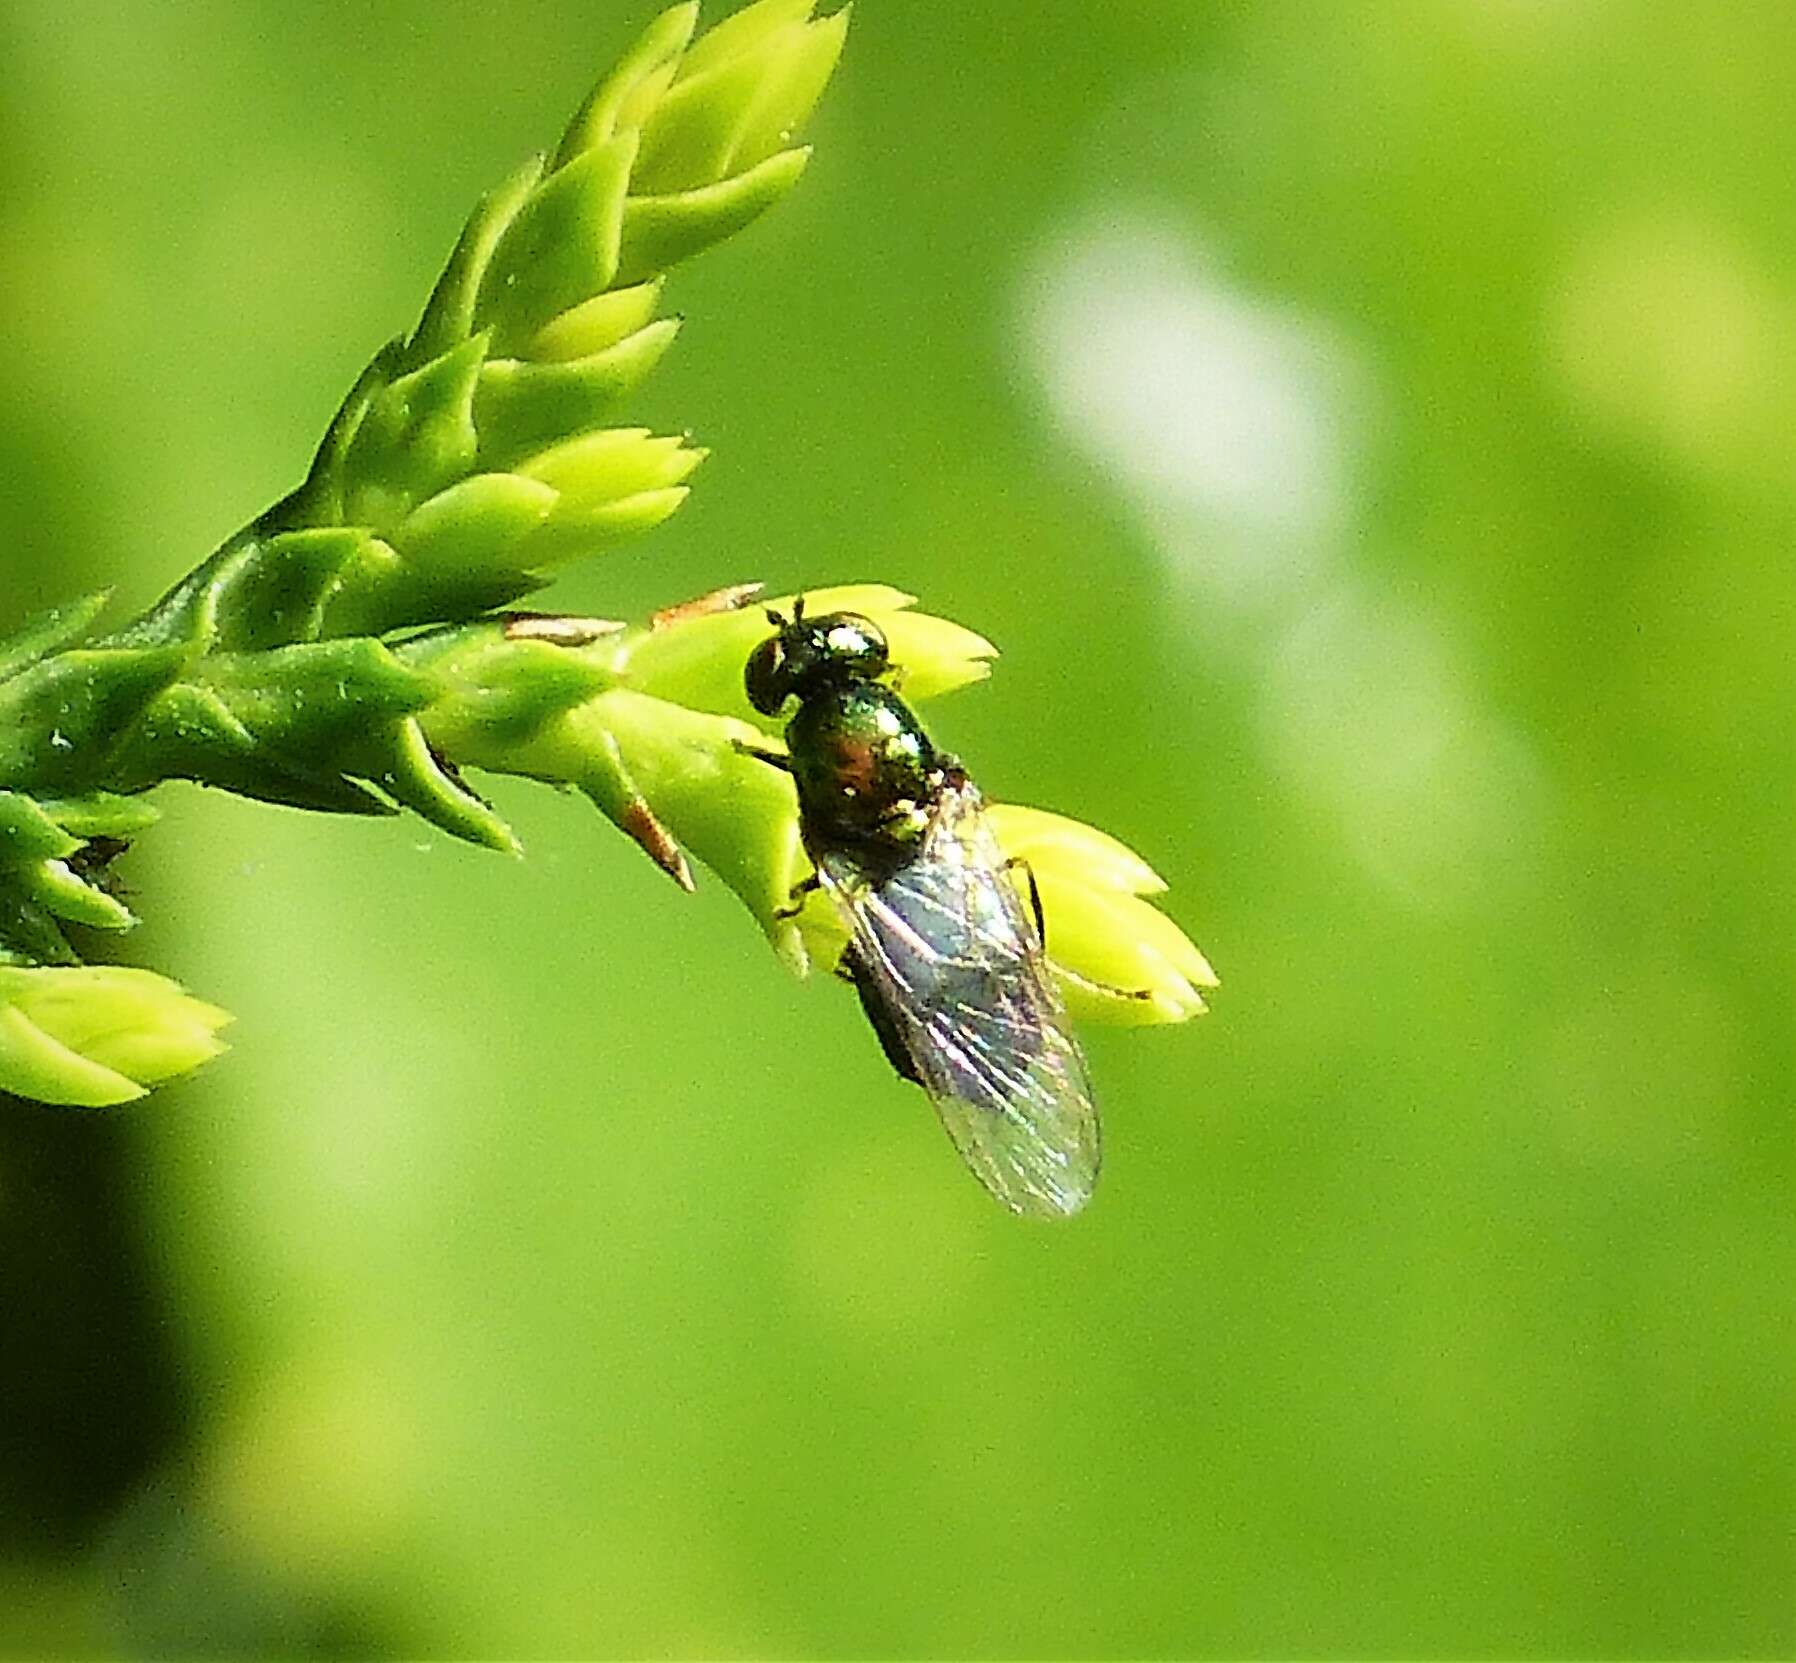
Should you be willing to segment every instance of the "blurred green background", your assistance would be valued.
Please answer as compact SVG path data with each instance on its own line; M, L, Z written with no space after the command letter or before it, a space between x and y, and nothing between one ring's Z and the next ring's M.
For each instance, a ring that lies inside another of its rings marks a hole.
M562 581L550 604L625 616L730 581L892 580L1001 643L999 674L931 713L995 795L1075 812L1127 838L1174 881L1169 903L1222 973L1215 1013L1189 1029L1088 1035L1109 1129L1106 1183L1073 1227L1036 1229L1005 1216L962 1173L919 1096L888 1074L850 998L788 981L716 882L688 902L578 801L500 782L529 862L480 855L411 822L335 823L177 787L125 870L148 922L125 950L234 1008L234 1053L198 1079L116 1115L7 1104L0 1118L0 1653L575 1655L1776 1654L1796 1649L1794 534L1796 530L1796 8L1520 0L1012 5L862 0L803 187L762 224L675 278L687 330L637 408L715 449L675 522ZM473 198L558 127L650 8L602 1L6 0L0 4L0 620L104 583L135 609L296 480L334 403L374 348L411 322Z

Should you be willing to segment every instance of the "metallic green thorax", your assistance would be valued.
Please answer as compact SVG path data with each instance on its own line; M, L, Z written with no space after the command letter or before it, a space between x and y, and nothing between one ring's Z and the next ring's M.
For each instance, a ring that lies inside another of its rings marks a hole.
M877 682L861 680L819 691L804 699L785 731L807 842L819 848L851 848L870 865L900 864L917 848L943 775L940 759L910 709L892 690Z
M827 849L852 852L871 874L898 869L917 851L951 762L936 751L907 704L878 678L888 670L887 644L876 624L858 614L837 612L807 619L800 602L790 620L770 615L780 630L751 656L745 676L750 701L766 714L774 714L792 697L800 703L785 732L806 844L814 858Z

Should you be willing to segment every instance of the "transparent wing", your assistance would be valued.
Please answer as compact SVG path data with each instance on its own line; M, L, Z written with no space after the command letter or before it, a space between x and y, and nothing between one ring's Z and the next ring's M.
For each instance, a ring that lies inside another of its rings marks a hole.
M918 858L878 886L867 885L850 857L826 852L818 875L853 933L850 964L882 1038L899 1046L968 1166L1000 1201L1018 1213L1063 1217L1079 1210L1091 1196L1100 1165L1099 1127L1085 1062L1047 970L1033 921L1024 911L972 786L949 787Z

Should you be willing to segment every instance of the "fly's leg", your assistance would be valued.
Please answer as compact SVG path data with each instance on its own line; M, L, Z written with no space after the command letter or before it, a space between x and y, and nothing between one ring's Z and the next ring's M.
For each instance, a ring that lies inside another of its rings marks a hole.
M821 887L819 876L814 872L790 890L787 906L776 910L773 915L776 920L788 921L797 917L803 910L805 898ZM789 775L794 772L789 756L761 748L740 740L731 742L738 754L758 760Z
M1003 869L1007 872L1019 869L1027 876L1032 910L1037 932L1038 945L1045 950L1046 946L1045 917L1038 884L1032 867L1025 857L1014 856L1005 860Z
M1095 994L1109 997L1147 1001L1152 1000L1155 996L1152 990L1126 987L1079 974L1063 965L1055 965L1056 973L1068 982L1084 988Z
M1004 870L1020 869L1027 875L1032 912L1036 926L1039 946L1046 952L1045 916L1038 884L1033 870L1025 857L1010 857L1004 863ZM1098 993L1120 998L1148 1000L1153 998L1152 990L1127 988L1077 974L1057 965L1058 973Z
M814 872L793 887L789 893L788 905L774 912L773 917L777 920L786 921L798 917L804 909L805 898L821 889L821 881L818 875Z
M741 740L732 740L732 747L738 754L761 761L789 775L793 772L791 760L787 755L764 749Z

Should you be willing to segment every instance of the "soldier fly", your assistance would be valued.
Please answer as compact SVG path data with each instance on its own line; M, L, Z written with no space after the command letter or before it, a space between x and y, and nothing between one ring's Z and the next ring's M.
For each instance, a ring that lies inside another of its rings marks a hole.
M1100 1165L1099 1127L1085 1060L1047 966L1039 901L1026 911L1012 871L984 817L980 794L956 759L935 747L888 679L893 670L885 635L870 619L847 611L807 618L800 596L789 618L769 611L776 633L756 646L745 667L745 688L753 708L770 717L798 701L785 730L786 755L752 749L751 754L790 773L796 785L802 840L816 872L793 892L794 915L807 891L823 889L851 937L838 971L852 983L886 1056L899 1075L923 1087L966 1164L998 1200L1017 1213L1054 1217L1075 1214L1091 1195Z

